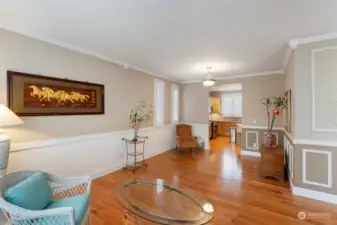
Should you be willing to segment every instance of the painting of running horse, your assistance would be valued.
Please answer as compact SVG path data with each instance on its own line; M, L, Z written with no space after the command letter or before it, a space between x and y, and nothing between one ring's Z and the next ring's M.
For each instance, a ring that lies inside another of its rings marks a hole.
M44 76L24 73L11 71L7 71L8 87L8 104L12 111L21 116L33 116L56 115L74 115L97 114L104 114L104 85L79 81Z

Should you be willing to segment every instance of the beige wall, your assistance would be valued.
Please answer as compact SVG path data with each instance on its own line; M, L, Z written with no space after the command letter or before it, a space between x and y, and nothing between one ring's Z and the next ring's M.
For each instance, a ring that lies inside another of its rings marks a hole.
M105 115L71 116L29 117L24 117L24 124L16 127L6 128L6 132L11 138L12 142L23 142L49 139L120 130L128 129L128 116L131 109L137 105L139 101L145 100L149 103L153 104L154 100L154 77L131 69L127 70L112 63L66 49L1 29L0 30L0 103L6 103L7 96L6 75L6 70L11 70L55 77L72 79L82 81L86 81L105 85ZM171 123L171 89L170 82L166 81L165 102L165 124Z
M237 79L223 80L218 80L215 85L220 85L234 83L243 83L242 96L243 109L242 114L242 124L245 125L263 126L267 126L267 121L266 112L264 106L259 102L263 97L272 96L280 96L284 94L284 89L285 77L282 75L271 75L267 76L257 76ZM282 126L282 115L277 118L275 122L275 126ZM253 124L253 120L256 120L256 124Z
M180 106L181 112L181 121L185 123L191 123L208 124L208 102L209 90L200 83L192 83L190 84L185 84L181 85L181 108Z
M295 105L295 115L294 119L295 123L295 138L333 141L337 140L337 113L335 105L337 92L336 86L337 80L337 63L337 49L328 50L323 48L333 47L337 46L337 39L330 40L324 41L299 46L294 52L295 61L295 92L294 97ZM315 119L317 127L335 130L334 132L328 131L313 131L313 118ZM312 88L313 62L315 65L314 75L315 81L315 92ZM315 117L313 114L313 93L315 101L316 108ZM312 51L320 49L320 51L315 53L315 60L312 61Z
M292 88L293 112L293 131L292 138L296 140L302 140L302 144L292 144L294 159L293 157L294 185L297 187L334 194L337 194L335 181L337 177L334 172L337 166L336 161L336 147L329 147L323 141L331 141L335 142L337 139L337 113L336 109L337 91L336 87L337 79L336 75L337 73L337 38L325 41L317 42L304 45L299 45L292 54L285 71L286 81L286 89ZM311 144L317 139L317 145ZM329 187L329 178L331 181L331 187Z
M282 75L271 75L267 76L259 76L236 79L222 80L216 81L216 86L225 84L236 83L243 83L242 96L243 109L242 118L242 124L244 125L267 126L267 119L264 106L260 102L261 98L268 96L280 96L284 94L285 84L285 77ZM192 84L185 84L181 86L182 91L181 98L182 105L181 110L182 121L192 123L207 123L208 117L208 103L209 89L205 88L201 83L194 83ZM282 115L275 120L275 126L282 126ZM253 120L256 120L256 124L253 124Z

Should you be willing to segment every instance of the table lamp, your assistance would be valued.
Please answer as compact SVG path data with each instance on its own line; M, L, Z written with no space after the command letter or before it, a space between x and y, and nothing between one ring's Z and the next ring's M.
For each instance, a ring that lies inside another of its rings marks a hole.
M1 129L0 130L0 176L1 178L4 174L5 175L8 163L9 154L10 148L10 141L9 137L5 135ZM0 128L5 126L9 126L21 124L23 123L23 121L9 109L3 104L0 104Z

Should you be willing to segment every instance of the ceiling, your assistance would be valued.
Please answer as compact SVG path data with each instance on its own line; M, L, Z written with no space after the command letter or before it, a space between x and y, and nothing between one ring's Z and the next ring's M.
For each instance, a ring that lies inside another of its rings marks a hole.
M267 74L271 71L282 71L286 55L289 39L305 37L337 31L337 0L256 0L252 1L242 0L161 0L83 0L79 1L59 0L0 0L0 26L8 29L115 62L122 65L126 63L130 67L156 75L166 77L178 81L186 81L202 79L207 76L206 66L212 66L212 75L217 78L247 74Z

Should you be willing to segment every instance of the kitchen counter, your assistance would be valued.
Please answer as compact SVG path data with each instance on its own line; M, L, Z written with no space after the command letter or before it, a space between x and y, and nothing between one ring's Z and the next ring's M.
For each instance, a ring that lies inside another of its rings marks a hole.
M217 135L220 136L229 137L230 135L230 128L233 127L237 127L237 122L233 121L217 121Z

